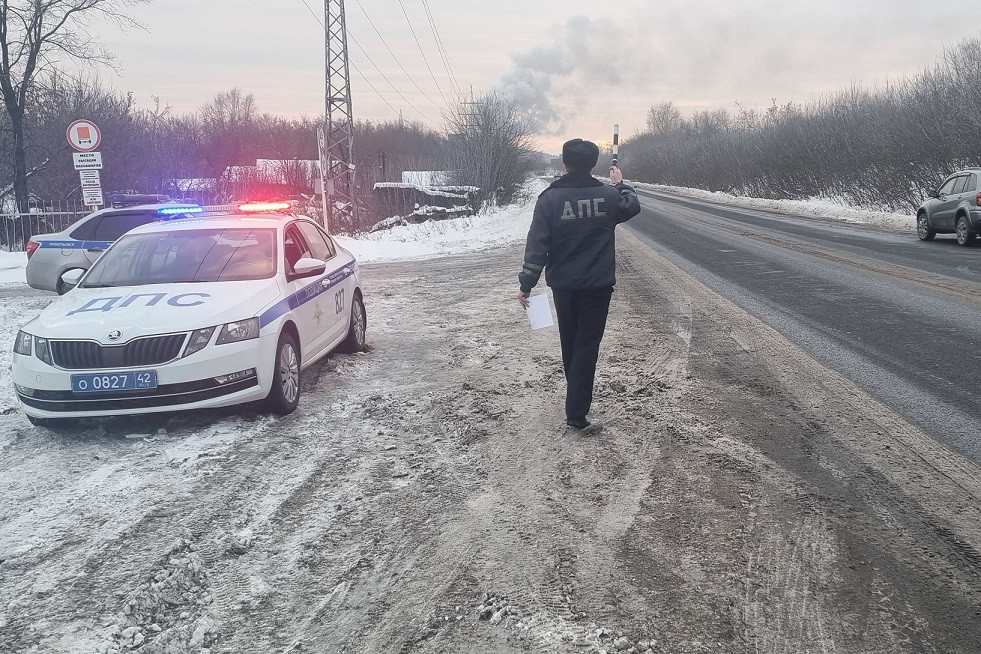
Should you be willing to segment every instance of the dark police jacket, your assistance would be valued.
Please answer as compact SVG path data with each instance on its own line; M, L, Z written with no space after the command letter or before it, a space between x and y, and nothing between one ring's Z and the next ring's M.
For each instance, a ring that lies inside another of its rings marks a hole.
M554 182L539 195L527 240L523 267L519 277L520 290L526 294L536 285L543 271L548 285L560 289L585 289L611 287L615 284L615 243L614 230L617 224L627 221L640 212L640 204L634 188L624 182L612 187L584 172L570 172Z

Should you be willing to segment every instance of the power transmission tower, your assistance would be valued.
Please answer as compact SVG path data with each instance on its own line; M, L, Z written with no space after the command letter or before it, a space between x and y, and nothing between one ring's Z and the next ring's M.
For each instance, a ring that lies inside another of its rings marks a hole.
M325 35L326 69L325 124L321 141L320 165L324 183L325 217L325 227L350 226L354 221L357 211L355 179L354 123L352 107L344 0L325 0Z

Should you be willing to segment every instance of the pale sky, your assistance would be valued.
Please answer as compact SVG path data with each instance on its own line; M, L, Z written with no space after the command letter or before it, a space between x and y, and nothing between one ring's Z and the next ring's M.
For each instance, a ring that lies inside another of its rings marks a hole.
M534 101L552 117L551 131L538 140L542 148L555 153L567 137L609 141L613 123L620 123L622 139L642 130L650 105L671 100L684 112L698 109L756 107L807 101L856 83L871 85L896 80L933 65L944 50L981 33L975 20L977 0L673 0L609 3L563 0L346 0L354 113L357 119L388 120L402 116L439 128L456 86L478 95L499 86ZM139 105L151 107L153 95L178 112L193 112L220 92L236 87L255 96L260 111L287 116L318 116L324 112L323 0L154 0L129 12L150 31L97 28L92 32L117 59L122 75L106 71L100 77L120 92L132 91ZM425 8L427 4L451 65L452 81L437 47Z

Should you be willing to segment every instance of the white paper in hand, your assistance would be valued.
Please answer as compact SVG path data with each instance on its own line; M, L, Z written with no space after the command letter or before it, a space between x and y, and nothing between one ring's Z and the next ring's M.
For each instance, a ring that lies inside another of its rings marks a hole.
M532 330L536 330L554 325L553 321L551 307L548 295L543 293L529 298L529 305L527 312L531 325Z

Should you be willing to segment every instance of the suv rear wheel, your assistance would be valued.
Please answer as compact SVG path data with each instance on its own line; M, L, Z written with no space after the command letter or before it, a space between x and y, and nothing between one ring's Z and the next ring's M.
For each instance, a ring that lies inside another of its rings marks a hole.
M926 212L921 212L917 217L917 234L919 239L925 241L933 240L936 232L930 227Z
M956 230L956 237L959 245L966 246L970 244L975 239L975 234L970 230L966 216L962 215L957 219Z

